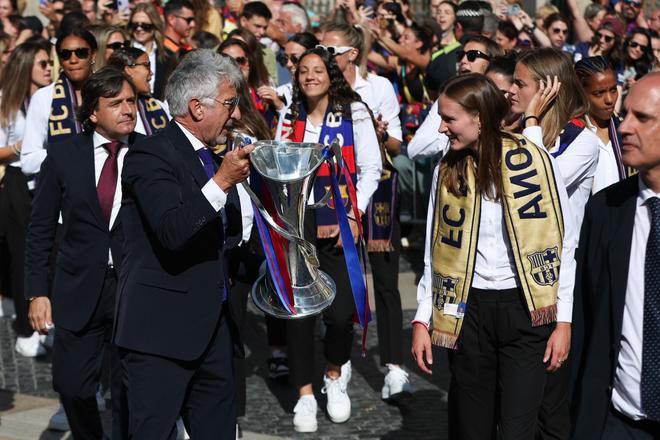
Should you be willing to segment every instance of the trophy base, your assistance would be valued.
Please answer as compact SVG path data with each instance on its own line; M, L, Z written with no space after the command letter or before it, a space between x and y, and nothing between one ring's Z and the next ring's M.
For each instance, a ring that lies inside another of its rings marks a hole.
M318 278L310 285L302 287L293 286L293 294L295 302L294 307L297 313L294 315L289 314L283 306L275 290L271 284L270 276L267 273L260 276L253 285L251 291L252 300L259 309L270 316L283 319L297 319L312 316L320 313L325 309L330 306L336 295L336 287L334 282L331 277L322 271L318 271Z

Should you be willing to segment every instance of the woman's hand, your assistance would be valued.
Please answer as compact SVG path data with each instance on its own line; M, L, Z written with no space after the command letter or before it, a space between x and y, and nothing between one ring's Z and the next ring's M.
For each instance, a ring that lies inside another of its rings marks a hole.
M257 88L256 92L259 97L268 103L273 105L276 110L281 110L284 105L284 103L277 94L276 90L269 86L261 86Z
M432 353L431 338L428 330L425 325L419 322L414 322L412 326L412 340L411 353L419 368L425 373L432 374L432 370L427 365L427 364L432 366L433 362Z
M547 342L546 348L543 360L544 363L548 363L547 370L549 372L555 372L561 367L569 355L571 342L571 323L563 322L558 322L555 328Z
M546 81L540 80L538 90L529 103L525 112L525 117L534 116L540 119L554 99L556 97L561 86L557 76L551 79L548 75Z

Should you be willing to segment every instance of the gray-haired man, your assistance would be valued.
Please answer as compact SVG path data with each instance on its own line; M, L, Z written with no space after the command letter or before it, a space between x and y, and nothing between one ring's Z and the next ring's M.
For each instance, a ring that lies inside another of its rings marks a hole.
M126 158L122 175L124 191L123 210L125 226L126 256L120 278L114 341L121 348L122 367L127 388L131 439L176 439L175 421L181 411L190 435L197 439L234 439L235 427L234 388L232 373L232 347L225 304L227 296L223 250L226 241L236 229L240 232L240 214L231 199L238 201L234 186L247 178L249 171L248 156L252 148L229 152L221 163L210 151L229 118L239 118L237 90L243 86L241 73L233 63L209 50L199 50L186 55L172 75L165 91L173 119L169 126L156 135L136 144Z

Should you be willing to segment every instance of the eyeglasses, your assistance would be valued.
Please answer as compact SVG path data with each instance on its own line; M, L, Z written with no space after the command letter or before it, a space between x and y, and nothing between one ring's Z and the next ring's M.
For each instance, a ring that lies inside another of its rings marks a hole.
M285 68L287 64L289 60L290 60L292 64L297 65L299 61L299 57L295 55L291 55L284 54L280 55L279 60L280 64Z
M147 68L147 70L151 70L151 63L148 61L141 63L135 63L130 66L131 67L133 67L142 66Z
M117 50L130 48L131 46L130 41L125 41L123 42L116 42L107 44L106 47L115 51Z
M129 27L132 31L136 31L139 29L141 29L146 32L150 32L154 30L155 26L151 23L137 22L131 22L130 24L129 22Z
M552 28L551 31L553 34L557 34L562 33L560 34L567 35L568 33L568 29Z
M640 50L644 51L648 50L649 45L643 45L635 41L630 41L628 45L629 47L634 49L639 48L640 48Z
M353 47L347 46L327 46L319 44L315 48L320 48L326 50L330 55L334 56L338 56L343 54L353 49Z
M79 59L84 60L82 59L87 59L90 55L90 48L77 48L75 49L61 49L58 54L61 59L65 61L69 60L73 54Z
M230 116L234 111L238 105L240 101L240 95L239 97L238 95L233 98L228 99L224 101L221 101L217 99L213 100L219 103L228 109Z
M457 58L460 62L466 55L469 62L474 62L477 58L481 58L489 61L491 56L479 50L471 50L465 51L460 49L457 53Z
M52 60L38 60L40 61L36 61L36 64L42 68L40 69L44 69L45 70L48 66L52 67L54 64Z
M641 1L629 0L623 0L625 4L626 4L639 8L642 6L642 2Z
M604 40L606 43L610 43L614 40L614 36L607 35L602 33L597 33L598 40Z
M178 18L179 18L185 21L189 25L196 19L193 17L187 17L176 15L174 16Z

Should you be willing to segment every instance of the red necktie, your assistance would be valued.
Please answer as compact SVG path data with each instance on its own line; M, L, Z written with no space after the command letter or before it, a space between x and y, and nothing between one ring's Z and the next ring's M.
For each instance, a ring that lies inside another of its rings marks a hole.
M120 141L115 141L102 146L110 153L103 166L97 186L97 191L100 207L109 226L111 216L118 175L118 165L117 161L118 153L122 145Z

